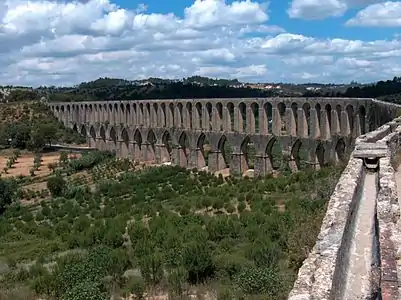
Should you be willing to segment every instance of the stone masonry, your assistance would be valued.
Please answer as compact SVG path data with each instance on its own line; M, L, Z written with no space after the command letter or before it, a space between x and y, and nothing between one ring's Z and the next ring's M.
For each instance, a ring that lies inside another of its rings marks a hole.
M290 168L296 171L300 161L300 149L307 153L307 161L316 168L328 164L346 160L346 153L351 151L356 137L378 127L395 117L395 109L388 110L386 105L377 104L371 99L321 98L246 98L242 99L193 99L81 102L48 103L61 122L86 136L89 146L104 150L114 150L118 156L131 158L142 161L153 161L160 163L169 161L180 166L202 168L208 165L209 171L217 171L227 167L226 152L228 147L232 156L230 170L231 174L244 174L248 168L248 154L247 146L251 144L255 147L255 176L271 173L274 164L272 150L274 144L280 144L283 156L288 158ZM212 146L206 162L203 144Z

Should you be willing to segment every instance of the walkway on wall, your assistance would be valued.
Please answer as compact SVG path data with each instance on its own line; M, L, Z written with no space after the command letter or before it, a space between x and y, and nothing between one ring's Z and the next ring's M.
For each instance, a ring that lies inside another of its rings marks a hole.
M359 195L355 216L352 236L349 257L349 261L344 292L342 299L373 299L372 295L377 295L378 291L378 286L372 279L372 274L377 273L378 266L377 256L376 210L376 202L378 186L378 173L367 171L362 186L362 191Z

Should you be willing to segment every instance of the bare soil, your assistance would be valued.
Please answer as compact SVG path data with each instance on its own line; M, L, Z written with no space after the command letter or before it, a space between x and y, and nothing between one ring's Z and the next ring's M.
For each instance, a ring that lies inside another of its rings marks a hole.
M7 153L1 153L0 158L0 172L2 172L2 177L25 176L30 176L30 169L34 167L34 161L35 153L22 153L15 163L12 168L8 169L7 174L4 173L4 167L6 167L7 161L11 155L3 155ZM41 160L41 165L39 169L35 171L35 177L45 177L52 173L51 172L48 167L48 163L58 163L60 155L60 152L52 152L50 153L43 153ZM79 154L72 154L69 156L79 157Z

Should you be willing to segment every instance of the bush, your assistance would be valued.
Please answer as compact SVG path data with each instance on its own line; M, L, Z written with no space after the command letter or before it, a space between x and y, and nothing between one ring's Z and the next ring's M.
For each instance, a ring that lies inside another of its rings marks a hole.
M47 187L53 197L58 197L62 195L65 190L66 186L66 181L60 176L52 176L54 177L50 177L47 181Z

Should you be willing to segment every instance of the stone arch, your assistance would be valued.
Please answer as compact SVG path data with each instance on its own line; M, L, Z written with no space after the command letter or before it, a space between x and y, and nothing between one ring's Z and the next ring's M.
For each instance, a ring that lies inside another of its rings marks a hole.
M360 107L359 105L359 116L360 128L360 132L361 134L365 134L366 132L366 110L365 106L361 105Z
M74 124L72 130L73 128L73 132L74 131L78 133L79 133L77 124Z
M342 124L340 123L342 123L341 120L342 109L341 105L337 104L339 105L336 105L336 111L338 120L338 124L339 128L338 128L341 133Z
M118 122L116 123L120 124L124 124L124 125L126 124L125 113L126 112L125 107L123 103L120 103L119 107L120 105L118 116Z
M138 124L140 125L144 125L144 110L143 103L141 103L139 104L138 117Z
M222 123L223 117L223 106L221 102L217 102L216 105L216 111L217 117L216 115L217 123L217 127L219 128L213 128L213 130L222 131L224 130L223 121Z
M194 128L193 127L193 118L192 103L188 102L187 102L185 107L186 111L186 117L185 124L185 128L190 129Z
M102 125L100 128L99 135L101 139L103 142L104 143L106 143L106 131L104 127Z
M168 114L169 126L171 127L175 127L177 125L176 122L175 118L174 117L174 107L173 103L169 103L168 108Z
M177 123L176 126L179 128L183 128L184 122L183 109L183 105L180 101L176 106L177 115L176 119Z
M156 157L156 145L157 141L156 136L153 130L150 129L148 132L147 137L147 145L148 143L147 152L147 160L150 161L154 161Z
M260 133L260 123L259 108L259 104L256 102L252 102L250 108L251 108L250 119L251 117L250 124L251 128L251 132Z
M155 126L153 127L158 127L160 126L160 122L158 114L158 105L157 103L153 103L152 107L153 109L153 115L154 117L152 121L152 127Z
M291 126L290 131L291 129L291 135L293 136L297 136L298 132L298 104L295 102L294 101L291 105Z
M255 150L254 145L250 137L246 136L242 141L240 151L241 149L241 170L243 174L248 170L250 169L254 169L255 159Z
M224 135L222 135L219 139L217 145L217 149L221 154L219 164L219 169L224 169L230 166L231 162L232 149L227 141L227 137Z
M305 122L302 122L305 124L306 128L304 128L304 132L307 137L310 137L312 133L311 130L311 107L309 103L307 102L303 104L302 109L304 114Z
M318 169L325 166L325 149L322 143L319 143L316 148L315 151L315 168Z
M196 127L193 129L203 129L203 120L202 122L203 117L202 108L202 104L199 102L198 101L195 105L195 115Z
M240 132L245 132L246 130L246 125L247 121L246 118L246 106L244 102L240 102L238 106L238 112L239 112L238 116L235 116L235 119L236 117L238 124L238 128L236 129Z
M211 130L213 129L212 124L212 104L209 102L207 102L205 106L206 110L206 120L205 129L212 131Z
M349 128L349 132L347 132L347 134L351 134L351 136L354 132L354 109L352 105L350 104L346 106L346 111L348 120Z
M321 137L322 127L321 109L321 106L318 102L315 106L317 121L316 127L319 131L319 134L316 135L317 138Z
M164 131L161 138L161 142L163 146L162 148L161 146L160 157L161 163L169 162L171 161L172 145L172 139L170 134L167 130L165 131Z
M117 103L114 103L114 107L112 108L114 108L113 121L114 124L118 124L119 122L119 108Z
M281 144L279 140L275 137L273 137L268 143L266 147L265 153L266 153L270 161L271 166L273 170L278 170L282 168L284 164L283 149Z
M130 104L127 103L125 106L125 120L127 121L125 121L127 125L131 125L132 124L131 115L131 108Z
M327 119L328 132L331 133L332 127L332 108L330 104L326 104L325 106L325 110Z
M128 132L127 128L123 128L121 134L122 145L121 152L123 153L121 153L123 157L126 156L128 156L129 152L129 143L130 141Z
M199 149L200 155L197 156L197 160L196 164L197 168L203 168L206 166L208 166L208 156L211 149L210 150L210 146L206 136L204 133L201 133L197 141L197 149Z
M342 163L346 163L346 145L343 139L342 138L338 140L335 147L336 161Z
M131 116L132 122L134 125L138 125L139 124L138 115L138 108L136 103L133 103L132 106L132 114Z
M161 123L161 127L166 127L167 125L167 121L166 108L166 104L164 103L163 102L160 106L160 114L159 118Z
M227 116L226 114L227 121L226 119L227 129L228 131L233 132L234 130L234 104L232 102L228 102L227 105Z
M81 125L80 130L80 134L85 137L87 137L87 133L86 126L85 125Z
M310 167L310 162L309 151L304 143L302 143L301 139L297 139L294 143L291 149L291 157L290 159L291 163L290 163L292 171L302 170L306 169Z
M150 103L148 102L146 103L145 104L145 109L144 124L149 127L150 125L151 127L151 116Z
M89 132L90 137L89 142L89 146L97 147L96 146L96 132L94 126L91 126Z
M111 128L109 134L110 139L113 143L114 145L114 149L112 150L116 150L116 148L115 148L117 144L117 134L114 126L112 127Z
M133 138L133 145L134 158L140 160L144 159L143 158L143 142L142 135L139 129L137 128L134 133Z
M110 124L114 123L114 114L113 107L111 103L109 103L108 110L108 117L107 119L108 123L112 123Z
M188 166L189 148L189 139L185 131L181 133L178 139L178 146L177 150L178 152L177 156L178 164L179 165L183 167L187 167Z
M282 136L288 132L288 126L285 114L286 114L286 106L283 102L279 102L281 103L278 103L277 107L279 114L280 120L279 127L279 131Z
M264 102L263 108L264 116L266 120L266 125L267 127L265 132L268 133L272 133L273 131L273 108L271 103L270 102L266 102L265 104Z

